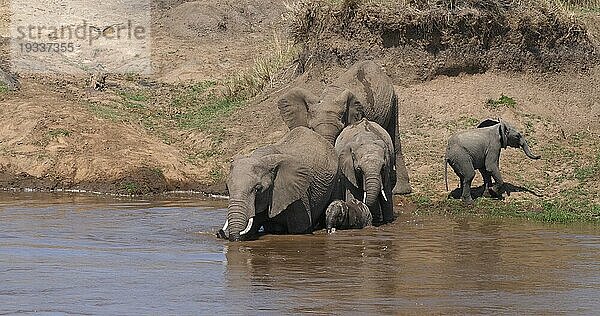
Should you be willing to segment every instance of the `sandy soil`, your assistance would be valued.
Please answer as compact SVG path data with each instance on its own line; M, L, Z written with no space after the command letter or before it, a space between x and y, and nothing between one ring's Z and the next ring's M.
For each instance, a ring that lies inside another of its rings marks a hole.
M153 59L155 74L149 78L110 77L108 91L90 92L83 77L49 77L21 75L21 91L0 94L0 188L77 188L119 193L148 193L183 189L222 192L230 157L278 140L287 130L273 103L288 86L278 86L253 99L222 122L223 132L218 141L206 131L175 128L169 125L148 128L138 115L127 118L103 112L104 105L118 103L118 92L124 89L142 89L152 95L146 105L150 109L158 111L173 98L173 91L183 82L224 79L251 67L255 57L271 51L274 37L285 34L284 5L255 0L235 1L190 1L170 0L154 2L153 21ZM400 98L400 125L404 150L414 191L445 195L442 160L446 139L454 132L472 127L483 118L500 117L514 124L527 135L533 150L544 157L538 161L527 160L523 153L516 150L507 150L502 157L501 167L507 182L530 190L541 197L550 197L585 185L588 198L598 200L600 179L594 166L600 154L600 65L587 70L557 73L489 71L481 74L436 77L432 80L404 80L395 65L389 65L390 58L377 61L390 71ZM334 66L326 69L313 69L295 80L291 85L301 84L318 93L344 69ZM511 96L517 103L516 107L488 108L487 99L497 99L502 95ZM0 9L0 32L6 52L6 10ZM510 199L539 198L531 193L523 192L511 195ZM457 185L456 176L449 174L451 187ZM593 171L577 177L583 167ZM200 152L202 159L189 158Z

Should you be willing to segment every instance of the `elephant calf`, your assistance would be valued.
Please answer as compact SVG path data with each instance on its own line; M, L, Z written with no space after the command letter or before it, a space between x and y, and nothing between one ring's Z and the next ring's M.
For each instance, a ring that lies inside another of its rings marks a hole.
M525 139L516 129L502 121L492 120L488 119L479 124L476 129L461 132L452 136L448 141L445 159L445 176L446 188L448 191L447 170L448 163L460 179L460 184L462 191L462 200L469 205L473 202L470 191L470 187L475 174L475 169L479 170L483 177L486 194L489 190L498 195L503 194L503 187L504 183L500 174L499 167L500 151L508 146L516 148L521 148L530 159L539 159L540 157L533 154L530 149ZM493 178L496 184L492 187L492 178Z
M340 200L336 200L331 203L325 212L326 218L326 227L328 233L333 233L337 229L358 229L373 225L372 224L372 216L367 206L358 200L354 199L351 199L346 202Z

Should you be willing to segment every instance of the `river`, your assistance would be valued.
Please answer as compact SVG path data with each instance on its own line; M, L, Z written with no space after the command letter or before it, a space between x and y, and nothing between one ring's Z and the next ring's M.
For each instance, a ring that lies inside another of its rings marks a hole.
M224 223L227 201L204 200L194 195L167 196L148 199L133 199L80 194L18 193L0 192L0 314L90 315L95 314L259 314L305 313L318 314L484 314L589 315L600 312L600 229L596 226L580 224L554 225L528 221L495 218L400 215L394 223L382 227L339 232L329 235L322 231L303 236L263 236L257 241L232 243L215 238L214 233Z

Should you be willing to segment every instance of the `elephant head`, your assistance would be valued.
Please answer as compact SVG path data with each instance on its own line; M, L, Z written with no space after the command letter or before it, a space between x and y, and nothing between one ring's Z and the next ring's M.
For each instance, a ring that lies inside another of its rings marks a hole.
M336 138L345 126L355 123L364 117L364 109L360 102L352 91L333 86L329 86L326 91L322 100L307 90L300 88L294 88L281 97L278 102L278 107L282 117L290 129L300 126L305 126L310 128L322 136L332 144L334 144Z
M355 188L362 188L363 194L363 203L370 207L374 206L381 192L382 198L386 200L389 198L385 193L384 186L391 186L390 170L393 163L392 157L388 154L392 151L383 139L374 138L372 134L359 134L353 139L345 143L339 154L339 166L342 173Z
M365 204L353 198L352 198L346 202L340 200L336 200L331 203L325 211L326 219L326 228L328 233L333 233L338 228L342 229L363 228L372 225L372 221L373 219L369 209Z
M261 219L272 218L278 215L291 204L305 196L309 186L309 169L292 157L286 154L274 153L262 155L255 152L252 156L235 159L232 163L230 173L227 183L230 197L227 218L222 234L224 238L226 232L230 241L237 241L250 238L261 226ZM255 221L255 217L260 219Z
M501 148L506 148L509 146L515 148L521 148L529 159L541 159L541 156L537 155L534 155L531 151L525 138L521 134L520 132L510 125L505 122L501 120L495 120L487 119L479 124L477 127L480 128L498 125L498 133L500 134L500 138Z
M326 228L328 233L332 233L335 232L336 228L342 226L347 218L348 212L348 208L345 202L338 200L334 200L328 207L325 212L326 220Z

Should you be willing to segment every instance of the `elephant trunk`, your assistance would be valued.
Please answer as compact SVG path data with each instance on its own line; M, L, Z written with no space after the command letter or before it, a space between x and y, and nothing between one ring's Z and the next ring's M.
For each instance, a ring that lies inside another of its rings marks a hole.
M229 241L240 241L242 237L242 233L246 230L249 222L248 213L248 206L244 200L239 200L231 199L229 204L227 218L228 227L227 228L229 235Z
M541 157L541 156L533 154L530 149L527 142L523 139L521 141L521 147L528 158L533 159L540 159Z
M377 201L377 199L381 190L381 179L378 173L372 174L365 174L364 188L365 196L363 202L368 206L373 206Z

